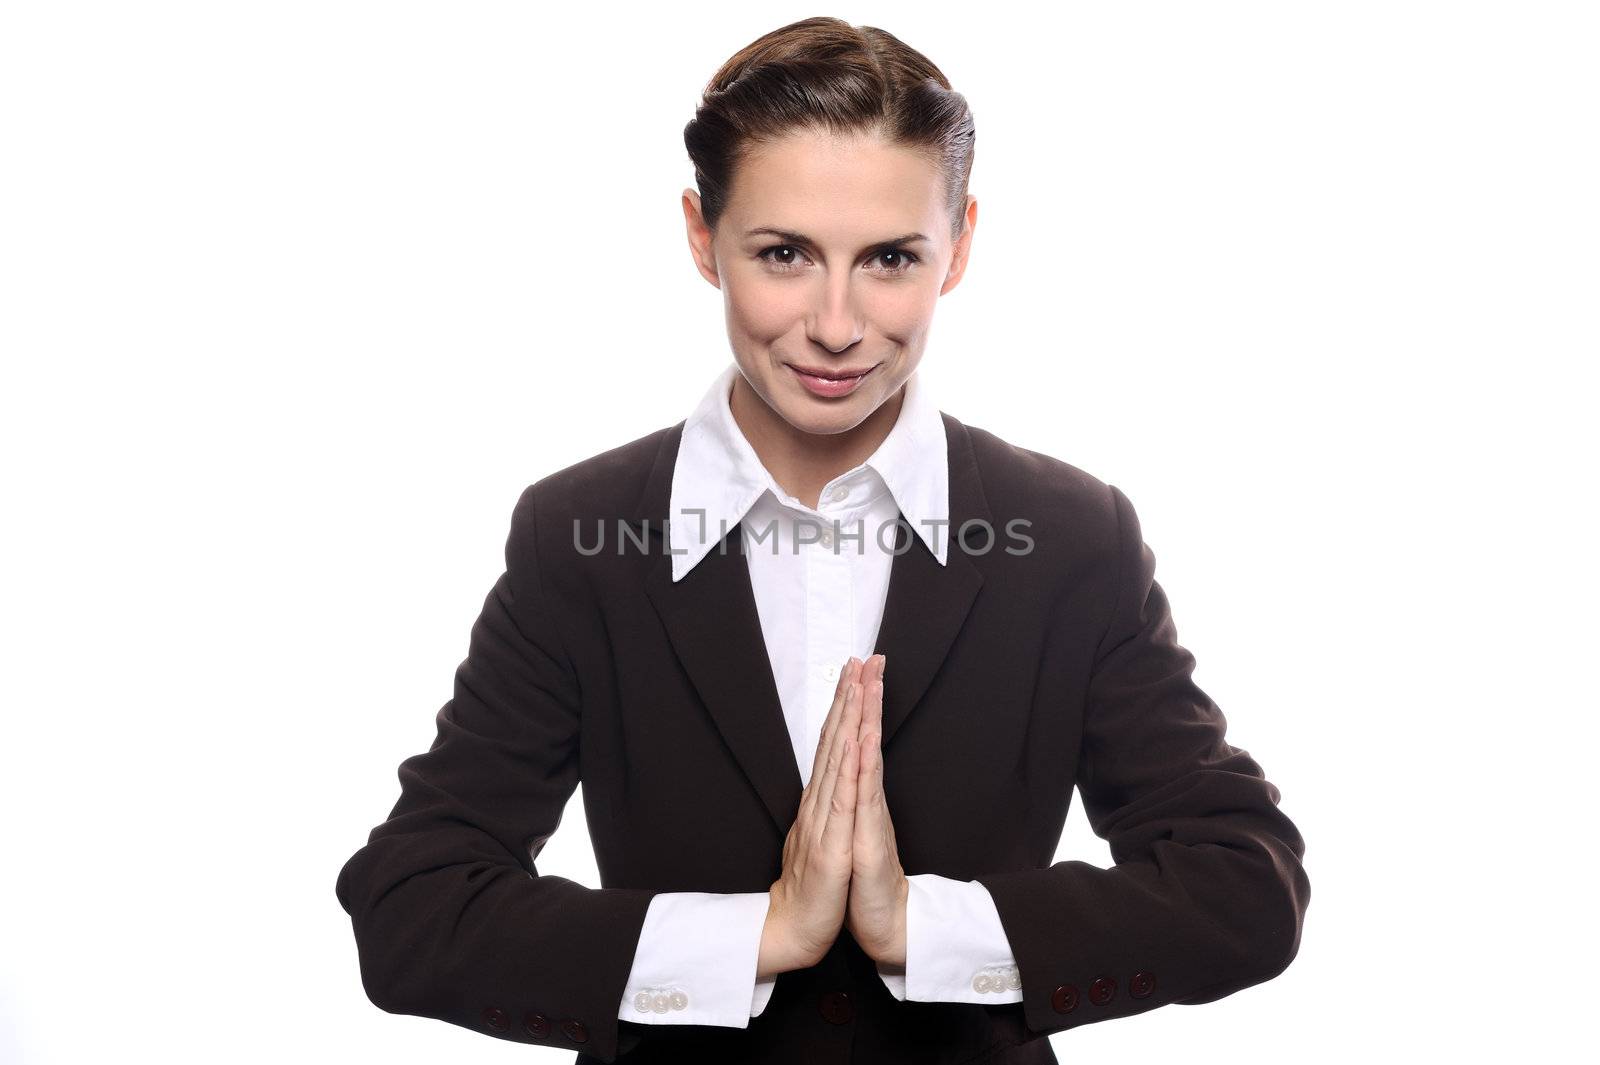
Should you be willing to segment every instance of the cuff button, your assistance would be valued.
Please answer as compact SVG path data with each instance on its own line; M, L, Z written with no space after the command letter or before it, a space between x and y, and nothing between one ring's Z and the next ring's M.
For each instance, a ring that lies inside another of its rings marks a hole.
M1079 1000L1079 994L1077 988L1073 985L1061 985L1056 988L1051 997L1052 1007L1059 1013L1069 1013L1077 1007Z
M510 1017L504 1009L494 1006L490 1006L483 1009L482 1018L487 1027L496 1032L503 1032L508 1030L510 1025Z
M589 1037L586 1026L576 1019L569 1019L562 1022L562 1030L564 1035L573 1042L580 1043L587 1042Z
M1102 976L1095 979L1090 985L1089 994L1091 1001L1098 1005L1103 1005L1111 1001L1115 994L1116 988L1115 980L1106 976Z
M1155 984L1154 974L1147 971L1142 971L1134 974L1129 983L1129 995L1135 998L1146 998L1153 992Z
M529 1010L524 1017L524 1029L530 1035L537 1037L547 1037L550 1031L550 1020L540 1012Z

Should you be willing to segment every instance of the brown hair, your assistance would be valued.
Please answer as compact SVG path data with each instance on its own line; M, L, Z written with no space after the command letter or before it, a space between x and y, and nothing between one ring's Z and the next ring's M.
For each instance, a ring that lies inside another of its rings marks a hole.
M694 167L704 220L713 231L724 211L738 164L760 144L798 131L880 134L894 143L925 152L942 168L952 220L952 238L958 238L964 226L964 208L974 152L975 128L969 105L931 61L886 31L870 26L852 26L837 18L813 16L763 35L733 55L707 84L695 116L684 128L685 144Z

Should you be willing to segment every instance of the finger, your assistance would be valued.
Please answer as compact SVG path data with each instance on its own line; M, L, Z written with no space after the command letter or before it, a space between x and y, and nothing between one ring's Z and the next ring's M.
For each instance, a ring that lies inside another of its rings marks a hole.
M886 667L886 656L880 653L869 657L863 667L863 675L866 680L861 735L862 748L858 786L858 839L881 838L883 813L886 807L882 789L882 768L881 741L883 725L883 678Z
M875 713L868 703L867 685L875 678L881 678L883 655L873 654L862 663L860 671L860 681L863 686L863 703L861 719L857 730L858 740L863 745L863 758L866 754L865 745L870 730L874 725L874 721L881 721L881 709Z
M872 679L867 682L864 692L863 722L861 728L861 750L858 775L856 836L859 843L868 844L883 837L883 827L880 820L886 807L882 782L881 729L883 684L881 680ZM868 675L873 672L869 664Z
M869 715L864 721L863 732L870 728L876 730L881 737L882 727L882 687L886 666L886 656L882 654L873 656L874 661L870 673L864 665L863 672L864 680L868 677L879 684L878 697L873 699L869 697L863 710Z
M841 763L830 784L831 794L822 836L823 848L840 853L848 853L852 845L855 806L857 801L860 749L857 733L863 690L858 681L851 684L844 725L845 747Z
M812 832L813 838L821 837L826 830L829 813L829 808L845 753L845 746L848 741L853 748L856 739L850 727L851 712L859 700L859 685L852 683L847 686L843 714L839 721L839 726L832 730L825 760L815 789L811 817L814 827Z
M875 793L881 794L881 780L882 760L881 753L883 682L875 679L867 683L864 692L862 735L862 751L863 793L870 798Z
M826 759L843 713L847 686L859 671L860 662L852 656L846 663L837 682L833 700L823 726L814 755L812 771L802 795L802 809L808 810L815 807L814 797L818 789L812 785L820 780Z
M829 712L824 722L823 734L819 739L819 748L826 749L827 743L831 741L831 730L836 729L844 712L846 694L850 683L858 679L863 663L852 655L840 671Z

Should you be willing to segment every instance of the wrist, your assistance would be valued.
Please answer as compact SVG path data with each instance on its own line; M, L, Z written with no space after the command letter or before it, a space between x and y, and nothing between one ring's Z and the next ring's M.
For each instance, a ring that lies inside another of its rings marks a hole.
M812 963L802 956L789 927L782 915L775 896L770 896L767 916L763 926L757 964L757 979L771 978L783 972L806 967Z
M906 964L907 944L907 919L910 888L908 878L902 877L896 905L892 937L888 948L882 957L877 960L885 965L898 967L903 970Z

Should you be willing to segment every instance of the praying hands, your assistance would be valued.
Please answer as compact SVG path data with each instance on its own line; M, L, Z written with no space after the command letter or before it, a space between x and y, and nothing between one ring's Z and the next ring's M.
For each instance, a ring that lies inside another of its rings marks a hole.
M893 827L884 793L881 748L884 655L876 654L863 663L852 656L842 672L819 740L811 778L802 794L799 810L785 843L782 876L773 884L757 969L761 976L817 964L832 946L841 927L846 927L865 953L881 964L905 965L906 908L909 885L899 860Z

